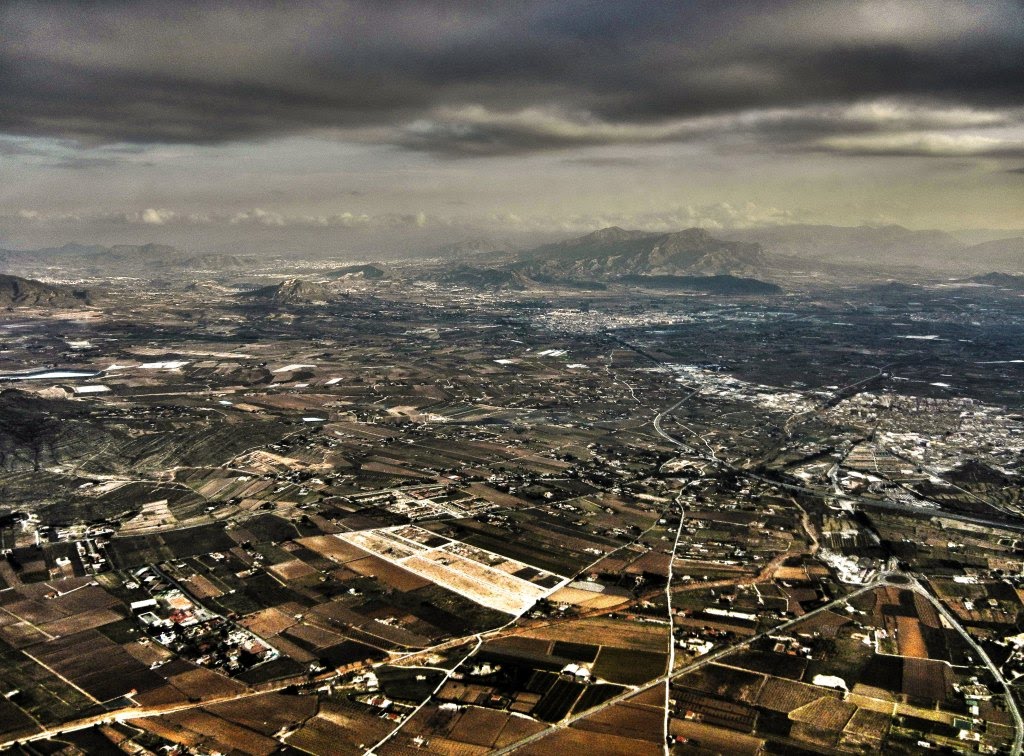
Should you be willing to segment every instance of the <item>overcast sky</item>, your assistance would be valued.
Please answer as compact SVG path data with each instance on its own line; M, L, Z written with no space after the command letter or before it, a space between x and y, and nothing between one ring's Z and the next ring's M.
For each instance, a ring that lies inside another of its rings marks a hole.
M568 234L609 225L654 229L715 228L798 222L889 223L948 229L1024 227L1024 4L1017 2L864 1L764 2L572 2L315 2L5 2L0 6L0 246L21 247L58 243L166 241L194 248L294 247L362 249L371 243L413 245L474 235Z

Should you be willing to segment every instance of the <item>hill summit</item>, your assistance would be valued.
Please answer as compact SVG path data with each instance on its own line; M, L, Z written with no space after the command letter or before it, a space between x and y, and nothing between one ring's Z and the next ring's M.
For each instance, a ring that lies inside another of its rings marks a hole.
M267 286L245 294L245 296L255 299L272 301L281 304L301 304L330 301L333 297L331 290L325 285L298 279L292 278L275 285Z

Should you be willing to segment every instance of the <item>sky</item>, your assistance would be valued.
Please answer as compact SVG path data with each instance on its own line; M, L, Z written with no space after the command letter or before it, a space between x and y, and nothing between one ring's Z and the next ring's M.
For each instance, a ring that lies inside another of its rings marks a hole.
M889 224L948 230L1024 228L1024 3L1017 1L865 0L661 2L635 0L315 2L6 2L0 4L0 247L25 248L75 242L111 244L154 241L210 251L396 251L478 236L501 240L564 237L610 225L656 230L737 228L794 223Z

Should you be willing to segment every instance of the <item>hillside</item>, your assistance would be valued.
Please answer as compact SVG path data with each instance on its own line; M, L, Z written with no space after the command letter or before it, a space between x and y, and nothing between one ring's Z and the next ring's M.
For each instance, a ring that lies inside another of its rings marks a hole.
M697 276L653 275L630 275L617 278L617 282L648 289L694 291L716 294L735 295L756 295L779 294L784 290L777 285L756 279L726 275Z
M473 288L518 291L524 291L531 287L532 282L520 272L503 268L481 268L465 265L460 265L441 274L437 279L438 283Z
M16 276L0 274L0 307L8 308L15 307L37 307L57 309L70 309L84 307L91 303L88 292L72 290L66 287L52 285L37 281Z
M1018 291L1024 291L1024 275L1014 275L996 272L974 276L968 279L969 282Z
M848 227L799 224L769 228L755 228L723 232L723 236L730 239L759 242L770 254L795 257L802 260L844 264L856 263L887 266L896 265L923 265L951 267L963 262L962 252L967 246L946 232L934 230L915 231L897 225Z
M964 252L964 256L980 268L1000 268L1006 271L1024 272L1024 237L1013 237L981 243L968 247Z
M529 276L541 275L582 279L617 277L627 275L718 275L762 272L766 264L766 257L761 246L755 243L722 240L713 236L703 229L694 228L672 233L654 233L609 227L581 237L539 247L522 254L513 267Z

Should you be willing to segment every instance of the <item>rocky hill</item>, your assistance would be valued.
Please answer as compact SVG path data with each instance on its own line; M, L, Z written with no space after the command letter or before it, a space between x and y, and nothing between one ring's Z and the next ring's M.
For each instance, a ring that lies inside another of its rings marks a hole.
M70 289L16 276L0 274L0 307L6 308L17 307L33 307L57 309L67 309L80 308L90 304L89 292Z
M335 298L333 292L325 285L298 279L288 279L278 284L264 287L239 295L244 298L271 302L279 304L307 304L317 302L326 302Z

